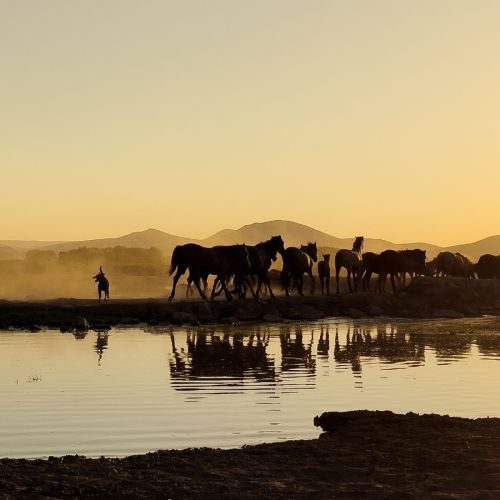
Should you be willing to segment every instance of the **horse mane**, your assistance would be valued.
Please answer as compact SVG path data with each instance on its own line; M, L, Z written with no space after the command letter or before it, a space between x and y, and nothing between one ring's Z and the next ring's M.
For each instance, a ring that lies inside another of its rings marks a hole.
M363 247L364 237L362 236L357 236L353 244L352 249L353 252L360 253Z

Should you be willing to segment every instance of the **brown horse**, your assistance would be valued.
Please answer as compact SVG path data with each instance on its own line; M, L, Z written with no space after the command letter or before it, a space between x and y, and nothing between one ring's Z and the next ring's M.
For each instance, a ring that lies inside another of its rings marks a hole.
M477 274L479 279L500 279L500 256L496 255L488 254L483 254L479 259L475 266L475 270Z
M181 276L189 269L189 280L194 283L202 298L206 299L205 294L201 288L200 281L205 277L211 274L216 275L228 300L231 300L231 295L227 287L227 283L230 277L238 272L248 272L250 265L248 248L244 245L217 246L210 248L203 247L196 244L190 243L176 246L172 255L169 273L171 275L176 271L173 282L172 291L169 298L170 302L174 298L177 283Z
M317 250L316 243L309 242L307 245L302 245L300 248L292 247L287 248L283 254L283 268L281 274L281 281L287 297L289 294L290 279L292 278L297 285L297 288L300 295L303 295L303 274L306 273L311 279L311 294L314 293L315 283L314 277L312 271L313 263L317 261Z
M106 279L105 274L102 270L102 266L100 266L100 270L98 274L96 274L93 278L98 284L98 301L100 304L102 295L104 292L104 301L106 302L109 297L109 282L107 278Z
M354 283L354 289L357 293L357 282L361 276L362 268L362 259L361 254L363 246L364 238L363 236L357 236L352 246L352 250L342 249L337 252L335 256L336 286L336 291L339 295L339 275L342 267L346 268L347 272L347 279L350 293L352 293L351 274L353 275Z
M269 282L268 272L273 262L276 261L278 253L283 256L285 250L284 247L284 242L281 236L277 235L278 236L272 236L269 240L259 243L254 246L248 246L251 267L250 268L249 274L257 278L256 297L257 299L262 290L262 286L267 287L270 297L275 298Z
M367 252L362 254L363 274L362 281L363 291L370 291L370 285L371 277L373 273L380 274L380 255L372 252Z
M380 254L379 265L380 270L378 283L379 287L379 292L382 293L385 289L385 283L387 275L390 275L393 292L396 293L396 289L395 278L401 288L401 283L400 274L408 273L413 274L415 273L420 274L425 274L425 266L426 254L425 250L415 249L413 250L403 250L399 251L391 250L385 250Z
M436 276L447 277L447 276L473 278L474 276L474 264L466 257L460 253L454 253L447 251L443 251L438 254L436 258Z
M329 297L330 275L330 268L329 264L330 260L330 254L323 254L323 260L318 263L318 273L321 286L321 294L324 295L324 289L326 286L326 293Z

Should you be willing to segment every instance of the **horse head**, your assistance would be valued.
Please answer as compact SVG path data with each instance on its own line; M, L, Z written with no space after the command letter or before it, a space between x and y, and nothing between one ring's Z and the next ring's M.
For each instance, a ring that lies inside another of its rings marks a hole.
M362 236L356 236L353 244L352 251L356 252L357 253L361 253L363 248L364 241L364 237Z
M93 275L93 279L97 282L101 281L104 277L105 275L103 271L102 270L102 266L100 266L99 271L99 273L94 276Z
M311 259L315 262L317 262L317 249L316 242L312 243L310 242L306 245L301 245L301 251L302 251L311 257Z
M323 258L323 259L325 262L329 262L330 260L330 254L322 254Z
M285 250L284 246L284 242L280 234L276 236L272 236L270 240L272 251L273 249L274 255L272 258L273 261L276 261L276 254L279 253L282 257L283 255Z

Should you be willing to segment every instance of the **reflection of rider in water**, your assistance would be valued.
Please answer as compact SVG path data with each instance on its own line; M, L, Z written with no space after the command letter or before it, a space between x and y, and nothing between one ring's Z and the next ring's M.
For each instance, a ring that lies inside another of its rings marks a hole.
M102 358L104 350L107 349L108 343L108 331L106 330L104 331L98 331L97 334L96 342L94 346L95 350L98 355L98 365L102 364L101 363Z

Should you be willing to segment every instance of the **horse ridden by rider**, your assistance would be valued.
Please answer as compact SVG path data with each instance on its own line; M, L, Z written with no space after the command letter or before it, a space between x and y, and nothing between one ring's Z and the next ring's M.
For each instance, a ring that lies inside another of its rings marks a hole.
M316 243L309 242L307 245L303 245L299 248L295 247L288 247L283 254L283 268L281 274L281 282L287 296L289 295L290 285L290 281L292 278L297 285L298 294L303 295L303 276L305 272L311 278L311 294L314 293L315 282L312 270L314 262L317 262L317 248Z
M104 294L104 301L108 301L106 300L109 299L109 282L105 275L105 274L102 270L102 266L100 266L99 271L93 278L98 285L98 302L101 303L102 294Z

